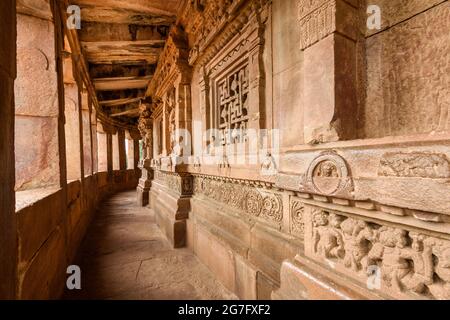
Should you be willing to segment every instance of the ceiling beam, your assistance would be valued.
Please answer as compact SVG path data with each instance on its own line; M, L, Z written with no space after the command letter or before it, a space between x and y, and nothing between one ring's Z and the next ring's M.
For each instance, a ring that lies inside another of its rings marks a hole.
M129 24L112 24L107 21L98 22L90 22L82 21L82 30L79 30L80 40L83 41L96 41L100 40L105 41L122 41L145 40L164 40L167 38L168 28L167 26L163 27L159 26L134 26L131 30Z
M154 0L150 1L146 0L129 0L125 1L121 0L101 0L103 1L95 0L70 0L71 4L76 4L82 7L87 7L92 8L101 7L105 8L106 7L115 10L126 11L124 10L139 12L145 14L168 16L175 16L179 5L179 0Z
M140 113L140 112L139 108L134 108L129 110L117 113L112 114L109 116L114 117L126 116L131 117L138 117Z
M113 107L120 106L133 103L136 103L145 98L143 95L142 97L132 98L119 99L113 100L107 100L98 102L101 103L99 104L105 107Z
M83 51L87 60L91 63L96 64L105 64L133 62L141 62L145 61L150 64L156 64L163 49L164 42L159 40L150 40L148 41L124 41L102 42L82 42Z
M167 16L147 14L141 12L135 11L127 11L118 9L114 9L102 7L97 7L95 8L81 8L81 13L82 21L89 22L98 22L107 21L111 23L118 24L148 25L161 26L169 26L175 22L175 17L171 16Z
M143 89L148 86L149 82L152 78L153 77L149 76L145 77L128 77L106 78L93 79L94 86L97 91L109 91L131 89Z

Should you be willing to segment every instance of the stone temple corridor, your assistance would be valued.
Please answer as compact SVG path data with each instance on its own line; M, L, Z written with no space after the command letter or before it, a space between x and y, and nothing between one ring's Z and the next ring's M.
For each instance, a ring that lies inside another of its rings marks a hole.
M177 300L233 299L237 297L222 286L214 276L195 256L192 252L186 249L175 250L161 232L155 222L154 215L149 209L136 206L135 191L116 194L104 202L88 230L75 263L80 266L83 273L82 280L82 291L66 291L65 299L83 299L156 300Z
M345 300L450 300L450 0L0 0L0 300L62 300L71 304L79 300L180 300Z

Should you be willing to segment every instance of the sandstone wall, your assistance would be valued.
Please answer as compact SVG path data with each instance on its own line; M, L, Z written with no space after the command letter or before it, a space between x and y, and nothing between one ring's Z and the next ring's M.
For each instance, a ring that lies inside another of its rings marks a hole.
M367 63L367 74L366 101L364 105L361 118L363 126L360 135L366 138L374 138L388 136L410 135L449 130L449 107L450 81L449 77L450 63L448 56L450 48L447 32L450 26L449 1L432 0L434 1L378 1L382 11L382 30L374 34L367 32L365 43L365 52Z
M18 288L17 299L58 299L64 290L67 277L66 270L74 259L78 248L96 211L96 207L103 198L115 192L136 188L138 176L135 170L124 171L114 172L114 178L110 181L106 172L88 176L83 181L78 180L68 183L65 195L63 189L49 189L44 193L32 196L33 191L18 192L18 206L16 214L18 218L17 238L19 242L18 275L17 284Z
M16 153L22 155L17 159L15 168L16 174L16 190L22 190L50 186L59 184L59 173L58 110L58 92L55 56L54 26L52 21L22 14L17 14L17 80L15 84L15 102L16 106L15 146Z

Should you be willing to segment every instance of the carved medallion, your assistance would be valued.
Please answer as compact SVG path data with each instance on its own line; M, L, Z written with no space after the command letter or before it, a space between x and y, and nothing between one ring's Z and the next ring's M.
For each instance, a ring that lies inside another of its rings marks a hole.
M334 152L324 152L311 163L307 172L305 186L308 190L325 195L344 195L348 196L352 191L352 182L347 165L344 159Z

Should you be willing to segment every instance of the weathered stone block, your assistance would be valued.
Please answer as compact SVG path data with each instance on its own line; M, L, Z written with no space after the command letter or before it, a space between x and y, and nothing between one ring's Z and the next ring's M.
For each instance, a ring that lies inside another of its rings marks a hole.
M65 237L61 229L57 227L36 254L32 261L28 261L28 264L23 265L20 271L19 294L20 299L58 299L62 293L65 281L67 264L65 246Z
M226 288L233 292L236 292L236 274L234 256L233 251L222 243L218 241L212 234L205 229L197 225L196 240L195 238L196 248L195 253L199 258L216 276Z
M38 201L32 205L25 208L17 213L18 217L18 235L20 251L19 261L22 263L28 263L38 250L62 221L62 213L66 203L62 203L62 196L60 191Z

